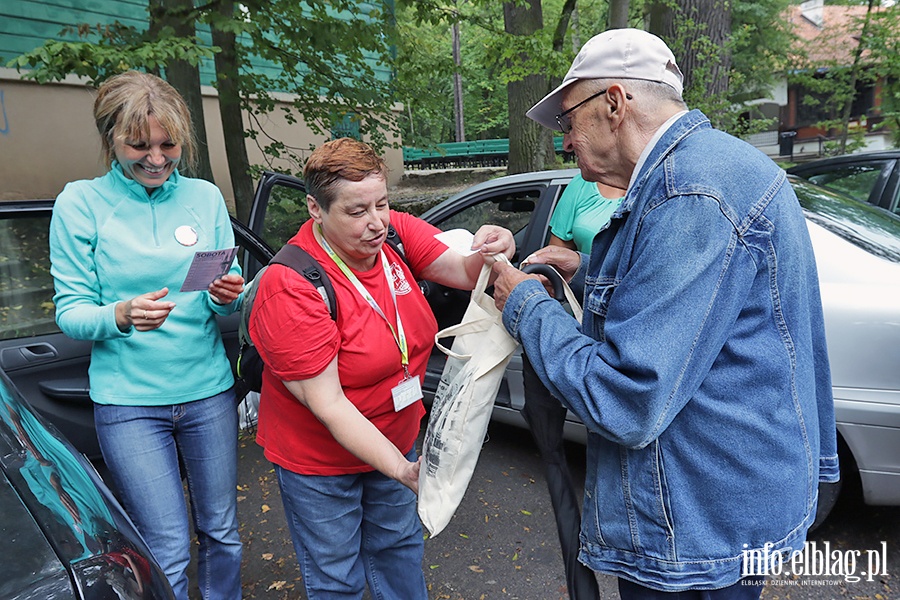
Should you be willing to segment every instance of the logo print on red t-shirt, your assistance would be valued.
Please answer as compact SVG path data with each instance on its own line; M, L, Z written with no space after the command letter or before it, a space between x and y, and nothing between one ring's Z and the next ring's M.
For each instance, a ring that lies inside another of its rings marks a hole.
M406 278L401 266L396 263L391 264L392 279L396 295L405 295L411 292L412 288Z

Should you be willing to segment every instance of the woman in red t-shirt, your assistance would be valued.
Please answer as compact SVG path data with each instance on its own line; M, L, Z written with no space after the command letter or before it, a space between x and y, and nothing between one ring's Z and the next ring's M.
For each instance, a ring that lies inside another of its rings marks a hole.
M501 252L510 258L516 248L511 232L498 226L482 226L475 235L472 254L464 257L433 237L440 231L418 218L389 210L384 161L365 143L345 138L323 144L312 153L304 169L310 218L289 242L303 248L319 261L335 288L337 319L332 319L321 296L304 277L284 265L271 265L259 283L249 332L265 363L257 439L275 466L293 542L309 598L361 598L367 581L376 596L413 600L428 598L421 567L424 551L423 537L415 506L420 461L416 457L415 442L425 410L421 401L421 383L437 330L436 321L415 280L426 279L459 289L472 289L484 263ZM385 241L389 225L393 225L403 242L406 262Z

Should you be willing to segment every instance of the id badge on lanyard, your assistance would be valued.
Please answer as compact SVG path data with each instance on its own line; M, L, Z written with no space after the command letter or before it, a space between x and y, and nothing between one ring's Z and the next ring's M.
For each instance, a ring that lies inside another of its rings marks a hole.
M423 397L420 378L417 374L415 377L406 377L397 385L393 387L391 391L394 405L394 410L398 412L419 400Z

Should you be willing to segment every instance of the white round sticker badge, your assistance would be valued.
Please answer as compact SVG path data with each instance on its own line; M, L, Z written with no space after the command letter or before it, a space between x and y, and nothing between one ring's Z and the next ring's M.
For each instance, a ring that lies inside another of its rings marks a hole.
M174 234L176 239L181 244L185 246L194 246L198 241L198 235L195 229L186 225L177 227Z

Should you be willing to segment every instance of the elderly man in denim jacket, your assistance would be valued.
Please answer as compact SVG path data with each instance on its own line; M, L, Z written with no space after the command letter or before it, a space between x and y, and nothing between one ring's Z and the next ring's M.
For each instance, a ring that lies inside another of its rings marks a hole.
M554 245L537 251L528 262L554 264L582 295L586 315L580 328L534 277L497 263L496 301L510 334L520 340L542 381L585 423L588 431L588 463L579 559L594 570L617 576L622 598L667 598L673 592L690 592L677 598L759 598L768 569L802 548L816 512L818 483L837 481L839 475L831 385L816 265L803 213L782 169L753 147L714 128L700 111L688 111L682 99L682 75L669 48L658 38L640 30L622 29L600 33L583 47L561 85L527 112L529 118L565 133L564 148L576 154L584 178L628 190L608 226L594 240L590 257Z

